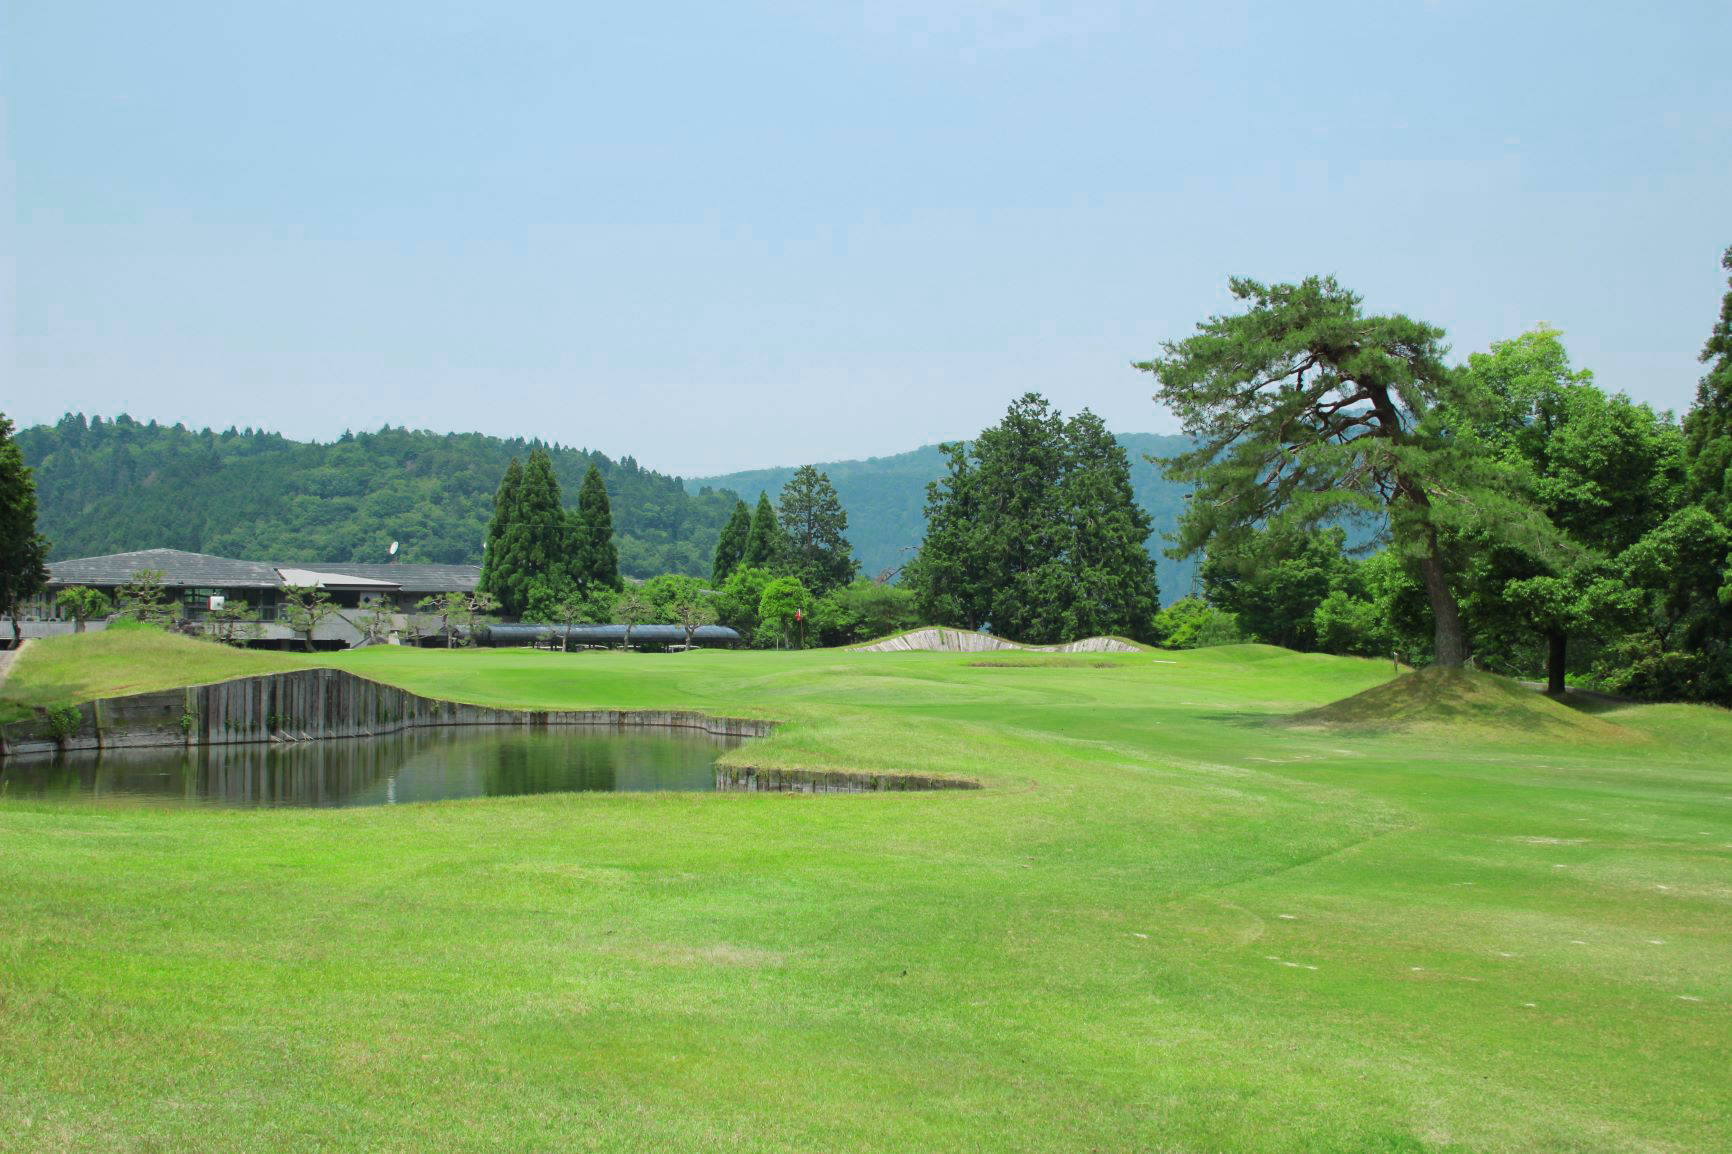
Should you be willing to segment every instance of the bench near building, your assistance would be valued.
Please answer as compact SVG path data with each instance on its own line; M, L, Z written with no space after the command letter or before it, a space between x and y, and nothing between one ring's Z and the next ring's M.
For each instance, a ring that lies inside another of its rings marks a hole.
M147 570L161 573L164 593L185 621L202 621L214 606L242 601L261 624L262 635L253 643L274 648L301 647L304 638L281 622L282 594L288 586L312 586L325 591L338 610L319 624L312 637L318 648L346 648L359 644L365 636L357 620L362 613L388 612L402 640L409 641L410 616L424 597L453 592L473 593L480 579L479 565L426 564L282 563L248 561L170 549L153 549L50 562L46 592L25 603L21 631L26 639L74 631L74 622L54 605L57 592L76 585L97 588L115 600L117 589L131 582L134 572ZM103 629L103 622L89 622L88 629Z

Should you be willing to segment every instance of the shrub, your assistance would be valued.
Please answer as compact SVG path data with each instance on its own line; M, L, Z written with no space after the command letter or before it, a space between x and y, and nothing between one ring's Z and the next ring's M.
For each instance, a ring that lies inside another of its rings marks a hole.
M1212 606L1195 597L1184 597L1156 614L1155 625L1158 642L1162 647L1172 649L1190 649L1237 643L1243 639L1235 616Z
M64 705L49 708L45 711L49 732L57 744L63 745L75 735L81 724L82 718L81 711L75 705Z

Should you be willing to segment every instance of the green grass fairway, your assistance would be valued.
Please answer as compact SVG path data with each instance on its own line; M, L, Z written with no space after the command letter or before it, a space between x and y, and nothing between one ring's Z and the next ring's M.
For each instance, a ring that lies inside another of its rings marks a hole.
M1732 1143L1732 716L1700 707L1608 708L1587 715L1469 678L1454 688L1412 677L1336 710L1287 719L1388 682L1389 665L1246 647L1119 656L812 653L581 654L376 649L320 659L431 695L516 707L678 707L786 720L776 736L728 755L756 765L953 772L982 779L985 791L855 795L567 795L337 811L237 811L0 803L0 1150L1165 1151L1725 1151ZM82 675L48 649L24 655L5 693L25 702L201 669L183 650L98 659L101 641L82 639ZM224 654L222 676L303 658ZM1444 702L1448 723L1412 706L1416 694Z

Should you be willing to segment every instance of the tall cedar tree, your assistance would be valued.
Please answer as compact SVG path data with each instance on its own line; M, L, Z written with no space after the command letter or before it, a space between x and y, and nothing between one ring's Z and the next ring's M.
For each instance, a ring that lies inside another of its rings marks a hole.
M782 553L782 536L775 512L766 494L761 492L751 523L741 564L742 568L772 568L780 561Z
M520 614L527 597L527 587L514 570L508 551L508 529L517 517L517 510L523 478L523 467L514 456L507 467L494 497L493 513L487 529L478 588L494 596L510 614Z
M527 608L531 590L539 582L556 582L568 571L569 537L560 489L546 450L537 447L531 452L516 491L516 499L508 505L488 593L497 599L504 614L520 617Z
M571 575L579 590L585 594L601 589L618 590L622 588L617 549L614 538L610 503L604 480L598 468L592 465L586 474L580 489L574 526L575 547L571 565Z
M796 470L779 495L778 522L787 547L783 565L816 597L852 581L859 567L846 536L847 515L828 476L809 464Z
M742 562L750 532L752 518L750 508L741 500L736 502L733 512L723 528L716 547L712 569L712 584L718 588Z
M926 533L915 557L903 568L902 583L915 594L918 613L930 623L978 629L990 618L985 551L976 545L981 519L981 506L977 487L978 471L971 460L966 442L940 444L946 459L946 475L927 484Z
M1699 357L1709 368L1699 384L1696 401L1684 420L1688 450L1692 496L1725 521L1732 522L1732 278L1728 278L1729 290L1723 297L1719 317ZM1728 247L1722 257L1722 267L1732 273L1732 247Z
M20 606L23 599L41 592L48 576L45 562L50 544L37 530L37 502L32 470L25 465L19 449L11 438L13 423L0 413L0 603L12 621L14 647L21 643Z
M1537 515L1513 495L1515 478L1464 428L1427 420L1434 407L1471 417L1483 408L1470 390L1471 379L1443 364L1442 330L1400 315L1365 316L1358 297L1328 277L1275 286L1235 277L1230 291L1250 306L1244 314L1211 317L1189 339L1163 344L1165 356L1135 365L1158 378L1157 400L1179 416L1198 447L1161 463L1168 478L1196 484L1176 536L1175 557L1197 552L1219 538L1230 544L1262 524L1310 528L1355 513L1386 516L1393 542L1423 576L1434 620L1435 662L1443 667L1462 666L1469 649L1455 586L1460 578L1445 538L1472 528L1540 533Z
M989 624L1000 635L1041 644L1101 633L1149 637L1158 603L1153 560L1144 548L1151 524L1131 495L1128 458L1097 417L1085 411L1067 424L1038 394L1027 394L1013 403L1000 425L984 431L973 445L943 445L949 466L946 476L928 486L927 533L917 557L904 571L903 583L913 591L923 616L936 623L978 628Z
M1147 550L1153 522L1133 497L1128 456L1098 416L1085 409L1066 424L1067 460L1061 495L1067 530L1065 554L1074 586L1062 632L1073 638L1121 632L1145 640L1152 640L1153 618L1160 609L1154 559Z

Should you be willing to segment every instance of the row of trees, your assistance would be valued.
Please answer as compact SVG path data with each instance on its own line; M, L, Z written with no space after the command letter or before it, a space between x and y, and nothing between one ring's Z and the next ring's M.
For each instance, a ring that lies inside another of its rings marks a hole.
M712 568L712 581L720 587L737 569L765 569L778 576L795 578L811 593L821 596L854 580L859 567L846 536L848 517L828 476L811 465L799 467L780 492L777 504L773 507L766 493L761 492L754 512L742 501L738 501L719 538Z
M530 453L526 467L512 458L497 491L485 541L479 590L495 599L505 614L542 620L568 620L585 612L584 603L604 591L618 591L622 586L608 494L600 471L592 465L584 477L575 509L566 509L548 452L538 448Z
M760 493L755 511L738 499L714 553L711 581L668 573L631 586L620 581L609 547L607 493L596 473L586 477L576 510L563 510L558 486L546 464L532 452L527 466L509 465L499 489L483 567L482 589L496 597L503 612L526 621L559 625L611 621L631 628L645 624L677 624L692 634L699 626L718 622L737 630L748 644L769 647L848 643L915 624L913 597L904 590L857 580L858 567L846 536L847 515L828 477L811 465L796 470L773 505L767 493Z
M948 465L946 476L928 486L926 536L916 556L904 569L903 580L926 622L972 629L986 628L1018 640L1042 644L1105 633L1150 640L1159 603L1154 561L1146 549L1153 525L1132 494L1128 456L1098 416L1086 410L1067 420L1036 393L1015 400L1001 423L982 432L973 444L944 444Z
M1572 673L1610 690L1645 697L1732 701L1732 528L1727 473L1732 457L1732 290L1701 356L1709 369L1683 422L1598 387L1588 372L1573 368L1559 333L1543 327L1452 367L1442 363L1441 331L1401 316L1364 316L1358 298L1327 278L1292 285L1232 284L1246 311L1205 321L1196 336L1166 345L1164 357L1138 366L1157 376L1159 398L1180 414L1197 448L1165 463L1168 474L1196 486L1173 543L1175 552L1205 552L1199 578L1207 603L1190 599L1168 608L1157 625L1173 644L1243 635L1297 648L1402 654L1448 666L1469 659L1519 675L1544 669L1555 692Z

